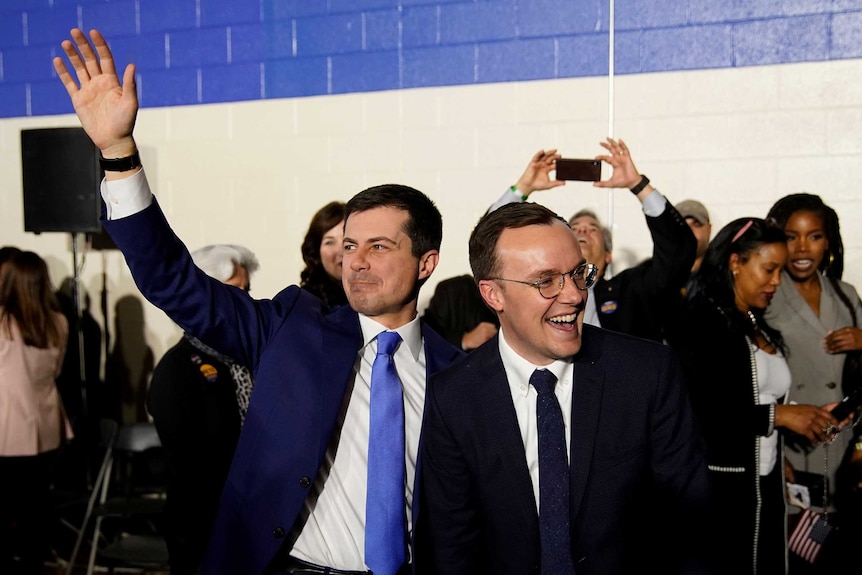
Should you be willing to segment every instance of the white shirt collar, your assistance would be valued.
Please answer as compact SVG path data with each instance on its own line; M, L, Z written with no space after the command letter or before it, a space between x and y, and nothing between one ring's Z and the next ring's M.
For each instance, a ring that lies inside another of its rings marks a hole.
M525 396L529 393L530 385L520 386L524 382L529 382L533 372L537 369L546 369L554 374L558 381L562 381L566 369L573 359L557 360L547 366L536 366L519 355L506 341L504 331L501 325L499 332L499 349L502 361L508 377L510 387L513 393L520 393Z
M421 326L418 314L410 322L395 329L391 330L369 317L359 313L358 315L363 338L363 348L371 343L381 332L388 331L395 331L401 336L402 340L409 350L414 359L418 361L422 348L422 339Z

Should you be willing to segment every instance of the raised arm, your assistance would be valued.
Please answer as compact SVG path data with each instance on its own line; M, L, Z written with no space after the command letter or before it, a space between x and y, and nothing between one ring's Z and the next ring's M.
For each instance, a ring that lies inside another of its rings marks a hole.
M64 40L61 45L74 71L77 81L72 76L63 59L58 56L53 59L53 65L70 98L83 128L105 158L122 158L132 156L137 150L133 135L138 106L135 79L135 65L130 63L126 68L121 86L111 51L102 35L96 30L90 30L90 41L80 29L75 28L71 30L72 40ZM126 172L106 172L106 179L121 179L135 173L137 169Z
M610 179L594 182L593 187L610 188L634 188L641 182L642 176L636 168L629 150L626 144L622 139L616 140L608 137L605 142L600 142L601 146L607 150L609 154L596 156L595 158L611 165L613 169ZM655 190L648 182L636 195L641 202Z
M550 189L565 185L566 181L551 179L549 173L555 169L555 163L561 156L556 149L538 150L530 159L524 171L514 185L507 189L501 197L488 208L487 214L509 203L525 201L533 192Z

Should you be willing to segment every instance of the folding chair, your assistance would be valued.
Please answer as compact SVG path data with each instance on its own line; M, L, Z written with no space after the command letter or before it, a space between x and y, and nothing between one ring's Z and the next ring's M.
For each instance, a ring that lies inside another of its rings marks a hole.
M161 444L153 424L148 422L120 425L108 419L101 421L102 440L105 446L105 453L90 496L81 528L68 564L66 575L71 575L90 521L95 518L86 575L92 575L98 558L113 573L114 567L166 568L168 564L167 545L156 523L160 517L164 502L165 488L158 472L147 474L149 481L141 482L139 477L142 464L154 461L154 456L161 454Z

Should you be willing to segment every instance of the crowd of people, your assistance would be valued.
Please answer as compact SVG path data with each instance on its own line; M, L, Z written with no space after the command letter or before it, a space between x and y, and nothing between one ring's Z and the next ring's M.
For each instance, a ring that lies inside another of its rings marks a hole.
M166 531L173 574L466 574L471 573L612 574L651 570L670 573L808 574L849 565L862 531L862 448L858 409L839 419L831 410L862 384L862 302L853 286L843 281L844 251L836 212L815 195L798 193L780 198L767 213L734 219L713 234L708 209L694 198L673 203L639 170L625 141L607 138L597 158L613 169L596 187L628 190L639 200L653 245L651 258L612 275L612 233L588 207L565 219L532 199L532 193L565 185L551 176L561 155L554 149L536 152L517 181L480 217L469 240L470 273L441 281L420 317L419 292L439 264L443 217L425 193L396 183L367 188L345 202L331 202L314 213L300 249L305 266L297 283L268 299L256 299L248 293L258 260L245 246L216 244L189 252L171 231L141 165L133 133L137 110L134 67L119 77L103 36L74 29L53 63L84 129L103 154L105 228L122 252L142 294L184 329L183 338L159 361L149 386L148 408L170 460ZM0 566L4 573L34 573L44 551L35 533L51 477L52 458L72 436L55 381L63 359L69 327L52 293L45 263L35 254L5 247L0 254ZM803 510L816 511L823 537L803 530ZM794 543L817 541L819 555Z

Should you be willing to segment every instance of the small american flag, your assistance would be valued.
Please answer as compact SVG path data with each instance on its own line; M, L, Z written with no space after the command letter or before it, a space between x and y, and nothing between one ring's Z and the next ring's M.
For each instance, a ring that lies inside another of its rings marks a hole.
M832 527L822 513L815 512L808 508L803 511L797 524L790 536L789 543L790 550L810 563L815 562L821 550L822 546Z

